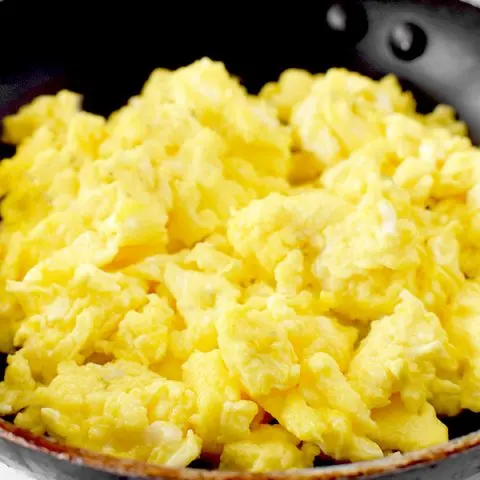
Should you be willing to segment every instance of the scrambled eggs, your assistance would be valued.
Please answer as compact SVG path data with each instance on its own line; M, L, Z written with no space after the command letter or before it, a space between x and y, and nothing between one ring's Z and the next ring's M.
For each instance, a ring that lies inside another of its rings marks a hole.
M437 416L458 414L462 409L480 410L480 150L473 147L451 108L440 105L429 115L418 115L412 95L403 92L393 75L378 82L339 68L317 76L292 68L253 97L219 63L204 59L177 71L155 70L141 93L107 119L80 110L80 96L68 91L38 98L4 121L4 140L18 146L15 156L0 163L1 216L0 235L0 349L9 355L4 381L0 385L0 415L15 415L15 424L65 443L117 456L182 468L202 455L218 460L221 469L246 471L266 471L311 467L318 454L340 461L360 461L423 448L448 440L448 431Z

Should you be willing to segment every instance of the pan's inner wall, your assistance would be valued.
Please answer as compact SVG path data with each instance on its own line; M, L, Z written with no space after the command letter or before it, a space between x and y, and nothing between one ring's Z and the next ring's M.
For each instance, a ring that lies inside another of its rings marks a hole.
M325 0L309 5L303 5L283 11L246 7L228 8L186 5L176 1L137 10L131 2L126 10L118 9L111 15L79 9L73 13L48 10L47 5L28 6L30 15L25 15L20 1L0 1L0 39L2 47L0 70L0 116L12 111L36 94L63 88L69 88L85 95L85 109L96 113L107 114L123 105L129 97L138 92L148 75L155 67L178 68L204 56L225 62L229 70L240 78L253 93L266 82L277 78L284 69L294 67L320 72L334 66L346 67L377 78L389 72L396 73L414 93L422 111L430 111L437 102L452 103L471 125L474 138L480 137L480 10L457 0ZM408 48L409 30L413 41Z

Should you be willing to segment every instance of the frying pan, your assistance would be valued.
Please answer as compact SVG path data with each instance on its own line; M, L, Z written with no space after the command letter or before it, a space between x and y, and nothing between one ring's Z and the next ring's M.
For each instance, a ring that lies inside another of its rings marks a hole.
M319 0L315 3L266 4L258 5L189 5L179 2L142 4L134 1L108 10L75 7L66 2L66 10L40 2L24 6L20 0L1 0L0 5L0 117L13 112L36 96L67 88L84 94L84 109L105 115L121 106L129 97L138 92L151 70L158 66L177 68L204 56L220 60L254 92L267 81L275 79L286 68L297 67L316 72L341 66L378 78L389 72L397 74L405 87L414 91L420 111L429 111L439 102L452 104L468 124L473 142L480 143L480 10L473 5L454 0L338 1ZM60 445L47 438L37 437L12 425L8 418L0 421L0 460L39 479L60 480L117 480L129 478L164 478L192 480L260 480L273 479L334 480L347 479L464 480L480 471L480 414L465 412L456 417L444 420L449 428L451 442L430 449L375 461L344 465L318 465L313 469L275 474L241 474L207 470L208 465L197 462L186 469L171 469L118 459ZM11 148L0 144L0 158L11 155Z

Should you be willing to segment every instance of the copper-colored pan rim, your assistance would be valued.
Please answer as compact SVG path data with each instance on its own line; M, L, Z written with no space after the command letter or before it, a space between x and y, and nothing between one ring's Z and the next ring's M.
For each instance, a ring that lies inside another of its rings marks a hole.
M73 463L123 476L132 476L186 480L201 480L205 479L226 480L267 480L291 478L309 480L333 480L341 478L350 479L395 472L406 469L424 466L464 452L480 445L480 432L476 432L440 445L427 449L403 455L394 455L380 460L327 467L260 474L201 470L188 468L178 469L153 465L131 460L120 459L100 454L87 450L65 446L47 438L35 435L0 419L0 438L24 448L44 453L60 460L65 460Z

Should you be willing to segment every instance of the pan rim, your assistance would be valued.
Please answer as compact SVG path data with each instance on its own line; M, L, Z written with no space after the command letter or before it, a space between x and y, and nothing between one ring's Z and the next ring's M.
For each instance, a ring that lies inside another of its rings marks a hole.
M19 447L81 466L112 474L130 477L158 478L184 480L279 480L296 478L294 480L324 480L369 478L376 475L402 472L432 465L480 446L480 430L429 448L404 454L394 454L382 459L331 466L275 472L256 473L169 467L145 463L136 460L122 459L85 449L63 445L52 439L34 434L0 418L0 438Z

